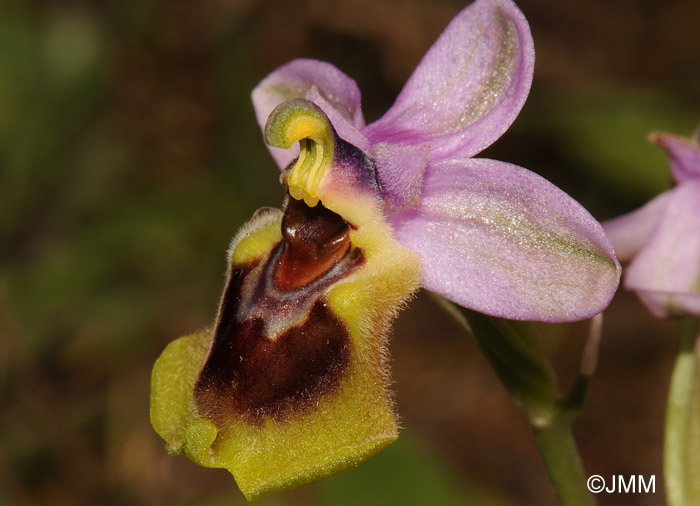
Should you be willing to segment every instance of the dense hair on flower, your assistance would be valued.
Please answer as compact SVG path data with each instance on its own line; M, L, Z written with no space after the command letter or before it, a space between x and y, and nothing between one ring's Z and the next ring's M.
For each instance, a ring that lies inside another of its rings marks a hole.
M347 326L328 306L325 294L330 286L349 275L365 262L361 247L350 248L349 225L338 215L320 205L310 207L301 201L289 197L282 217L276 212L266 210L254 217L243 236L239 236L230 255L230 275L222 300L209 354L195 387L195 400L199 413L222 428L241 415L257 425L267 419L282 420L313 405L313 401L333 390L348 363L351 348ZM270 241L263 256L251 260L239 251L246 248L243 238L251 238L251 225L265 228L266 224L279 235Z
M195 387L195 401L200 414L213 421L220 427L226 427L230 421L242 415L252 423L262 423L265 418L280 420L311 407L316 397L332 392L349 361L350 348L348 332L343 323L329 311L324 300L315 302L303 324L290 328L274 339L268 339L264 320L258 317L241 319L237 317L243 284L247 276L254 270L255 263L232 269L222 306L219 324L215 331L211 350Z

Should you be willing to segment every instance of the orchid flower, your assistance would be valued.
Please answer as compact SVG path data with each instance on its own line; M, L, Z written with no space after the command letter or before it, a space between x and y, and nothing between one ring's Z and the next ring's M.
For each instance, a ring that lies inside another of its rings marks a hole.
M471 309L504 318L568 322L596 315L608 304L619 282L619 266L603 229L579 204L543 178L512 164L473 157L504 133L518 114L529 92L534 66L533 42L525 18L511 0L478 0L457 15L423 59L394 104L382 118L367 126L363 120L357 84L331 64L297 59L273 72L252 92L256 114L289 195L282 210L263 209L236 235L229 251L229 275L214 328L172 342L157 361L152 378L151 421L173 454L183 452L200 465L229 468L247 499L321 479L363 461L397 438L397 425L388 384L387 333L394 314L421 285Z
M642 301L655 316L662 317L689 315L700 316L700 133L692 140L669 134L654 132L649 137L650 141L659 145L668 153L672 177L677 184L674 188L661 194L641 208L628 214L606 222L604 226L614 245L618 257L622 260L631 260L625 272L625 287L636 292Z

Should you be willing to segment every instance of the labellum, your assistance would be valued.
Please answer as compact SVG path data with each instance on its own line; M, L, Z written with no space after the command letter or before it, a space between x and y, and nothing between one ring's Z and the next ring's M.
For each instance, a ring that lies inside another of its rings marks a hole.
M341 217L319 205L311 208L301 201L289 198L282 220L282 239L271 251L268 257L232 267L223 298L210 352L195 387L195 399L198 411L222 427L233 416L243 416L251 422L262 423L266 418L282 421L313 406L313 402L336 389L350 359L350 337L343 321L328 308L325 290L334 283L346 277L362 265L364 259L361 249L355 247L350 253L349 226Z
M360 463L397 438L397 425L388 385L387 330L398 308L418 287L421 274L417 255L396 242L382 215L373 165L360 151L338 138L324 114L313 104L303 100L284 103L268 122L267 141L287 147L300 139L301 155L282 174L290 193L283 210L261 209L234 239L230 252L229 274L214 328L179 339L168 346L155 365L152 380L151 417L155 429L166 440L170 453L184 453L203 466L228 468L248 500L319 479Z

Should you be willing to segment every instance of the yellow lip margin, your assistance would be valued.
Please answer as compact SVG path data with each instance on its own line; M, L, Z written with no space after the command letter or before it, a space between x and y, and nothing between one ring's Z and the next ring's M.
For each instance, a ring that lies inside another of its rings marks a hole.
M254 500L268 494L313 482L359 464L395 440L398 434L391 393L388 389L387 333L395 313L419 286L419 260L416 254L395 242L386 221L379 215L351 233L353 247L361 247L367 262L361 268L326 291L324 295L330 308L347 326L351 340L350 363L337 388L329 396L321 396L313 409L292 416L282 421L266 420L261 424L251 424L242 417L233 418L226 427L219 427L198 415L192 391L209 350L212 332L205 330L179 339L170 344L157 361L152 374L151 423L165 441L168 451L173 454L184 453L199 465L229 469L247 500ZM268 212L255 217L238 235L230 253L231 263L246 262L267 256L279 240L282 213ZM366 212L374 215L378 208L370 207ZM350 202L338 204L344 208Z

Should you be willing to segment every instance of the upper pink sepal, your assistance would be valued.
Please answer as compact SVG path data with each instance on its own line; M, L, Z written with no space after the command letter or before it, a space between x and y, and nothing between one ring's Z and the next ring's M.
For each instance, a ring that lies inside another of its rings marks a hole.
M689 139L676 135L656 132L652 132L649 136L650 141L662 147L667 153L669 157L669 163L672 174L677 183L681 183L690 179L695 179L700 178L700 146L697 139Z
M459 13L451 22L426 54L408 81L394 104L383 117L365 129L365 133L372 143L387 142L431 146L431 159L435 161L456 156L472 156L490 145L508 129L521 109L529 92L534 68L534 46L528 24L523 14L511 0L477 0Z

